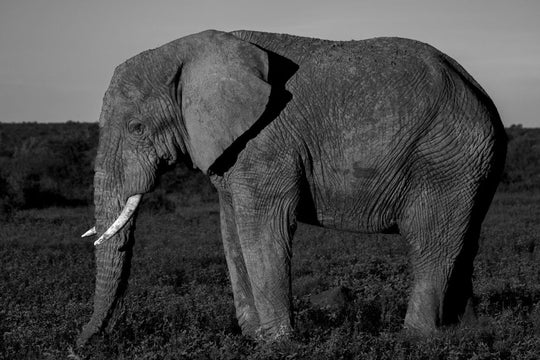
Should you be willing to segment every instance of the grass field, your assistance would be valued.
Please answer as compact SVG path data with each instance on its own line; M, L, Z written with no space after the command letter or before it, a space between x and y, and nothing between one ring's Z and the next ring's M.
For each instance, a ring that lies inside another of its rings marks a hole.
M236 324L231 292L219 235L219 216L216 203L204 203L166 213L142 212L136 231L136 242L125 317L113 333L95 339L84 350L74 350L83 359L179 359L183 358L252 359L538 359L540 351L540 194L498 193L483 227L474 280L478 317L476 322L444 330L429 338L415 338L401 331L411 279L406 245L399 236L350 234L301 225L294 240L293 285L297 330L293 341L276 344L258 344L242 336ZM65 209L21 210L10 222L0 223L0 357L4 359L65 359L81 327L91 316L94 276L92 241L79 239L79 235L92 225L92 211L87 208ZM352 290L355 299L342 308L317 308L310 301L310 295L343 285Z

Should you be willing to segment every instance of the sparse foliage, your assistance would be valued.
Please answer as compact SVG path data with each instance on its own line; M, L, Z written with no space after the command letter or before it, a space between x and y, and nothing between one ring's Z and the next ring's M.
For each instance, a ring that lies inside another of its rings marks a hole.
M474 280L479 321L444 330L424 340L401 332L411 279L407 244L397 235L360 235L304 226L299 227L294 246L293 287L297 331L292 341L270 344L259 344L241 335L235 320L233 301L219 233L219 216L217 204L198 206L196 211L176 211L155 216L150 212L142 213L138 222L127 308L122 321L112 333L95 338L84 350L74 348L75 355L85 359L422 359L535 359L540 351L540 248L537 244L540 226L536 220L540 217L539 195L501 194L497 196L484 224ZM91 313L94 271L93 245L77 237L87 226L92 211L87 208L67 209L52 208L44 210L23 210L0 228L0 359L57 359L66 357L79 331ZM343 286L352 290L351 301L344 307L316 306L312 303L313 294Z

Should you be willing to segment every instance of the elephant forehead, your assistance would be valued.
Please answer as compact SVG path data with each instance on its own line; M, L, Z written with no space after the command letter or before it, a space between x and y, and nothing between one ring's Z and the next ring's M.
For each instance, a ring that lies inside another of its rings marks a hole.
M120 95L131 100L143 100L152 94L156 89L157 81L151 81L152 78L148 73L152 64L148 58L148 54L144 52L133 57L115 68L107 93L111 92L111 95ZM155 77L155 73L151 75Z
M101 112L99 122L100 127L102 127L107 123L114 121L121 121L131 116L135 113L138 108L137 103L139 101L128 99L120 93L112 92L107 92L104 98Z
M131 116L144 113L146 108L151 109L156 108L155 103L159 98L159 94L155 94L145 88L150 86L143 83L135 84L128 81L122 81L110 86L105 95L103 101L102 110L100 118L100 125L107 121L115 119L119 121Z

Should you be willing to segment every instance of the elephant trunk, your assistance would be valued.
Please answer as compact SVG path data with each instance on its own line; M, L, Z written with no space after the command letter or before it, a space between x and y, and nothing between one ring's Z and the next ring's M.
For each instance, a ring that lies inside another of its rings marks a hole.
M96 246L95 252L96 262L96 277L93 314L90 320L84 327L77 341L78 346L82 346L95 334L103 330L110 331L122 313L123 307L123 300L128 283L134 240L133 234L134 226L134 217L131 217L123 227L107 240ZM125 199L120 194L114 181L107 181L107 176L100 172L96 172L95 179L95 198L96 230L97 234L104 234L123 213Z

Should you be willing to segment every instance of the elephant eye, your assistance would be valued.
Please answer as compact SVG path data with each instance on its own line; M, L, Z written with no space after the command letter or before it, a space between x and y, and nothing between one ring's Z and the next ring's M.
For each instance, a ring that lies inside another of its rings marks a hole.
M129 123L128 128L128 129L131 134L138 135L142 135L145 131L146 128L144 124L139 121L133 121Z

